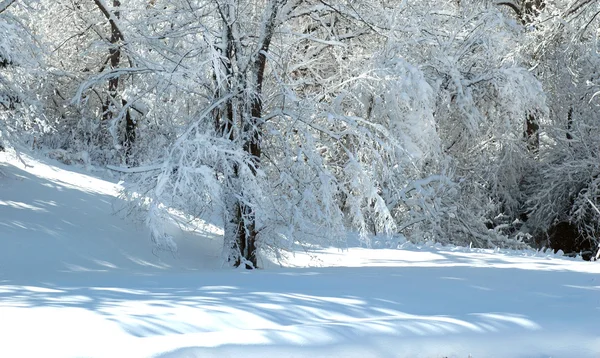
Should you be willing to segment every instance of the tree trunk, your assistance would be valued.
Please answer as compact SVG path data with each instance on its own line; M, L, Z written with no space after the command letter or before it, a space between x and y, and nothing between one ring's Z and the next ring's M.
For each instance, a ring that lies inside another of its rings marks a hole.
M136 123L131 116L131 112L127 108L125 115L126 124L125 129L125 136L123 144L125 147L127 160L129 160L131 156L131 150L132 146L136 139ZM122 104L124 107L128 104L126 100L122 99Z
M539 125L537 119L535 115L530 113L531 114L527 114L526 121L526 130L525 134L527 143L527 148L531 153L536 154L539 152Z
M285 0L271 0L268 6L263 30L259 37L257 52L252 53L242 40L236 37L239 31L234 31L235 21L228 21L236 16L230 16L235 7L234 3L229 3L227 7L218 7L224 24L224 39L226 43L222 50L228 61L222 64L227 80L233 82L242 89L238 113L234 114L233 102L229 101L216 114L215 122L217 130L226 138L232 141L240 141L242 148L249 156L251 161L248 165L251 175L256 175L260 163L262 151L260 130L263 112L262 91L268 51L275 29L278 10L284 5ZM226 194L226 200L225 249L229 250L233 249L234 257L229 256L229 260L237 267L244 264L247 269L257 268L257 246L258 234L255 210L244 199L244 188L240 183L240 172L236 166L228 181L228 188L231 192ZM237 62L242 50L246 50L252 59L248 68L241 68ZM240 124L238 136L234 135L236 122ZM228 83L228 90L232 92L234 83ZM218 91L222 91L222 84L217 83ZM235 71L246 71L241 73L235 73Z
M111 69L115 69L119 67L121 54L119 45L119 41L123 40L123 36L114 20L120 18L120 12L116 11L111 15L109 11L104 7L100 1L96 1L97 5L103 13L109 22L111 35L109 39L110 44L108 61ZM103 109L103 120L111 120L114 116L117 93L119 82L119 76L114 76L109 79L108 84L108 94ZM113 0L113 7L120 7L120 1L118 0ZM110 18L114 15L114 19Z
M109 53L109 61L111 69L118 69L121 59L121 53L120 42L124 41L123 33L115 21L120 18L120 11L116 10L111 14L101 1L95 0L96 4L108 21L110 25L110 30L111 34L109 40L110 44ZM107 121L113 119L117 112L116 107L118 96L118 89L120 80L120 76L112 76L108 82L108 93L107 98L103 107L103 119ZM132 146L136 138L135 132L136 124L132 117L128 107L125 112L125 132L121 144L125 148L127 157L129 157ZM120 0L113 0L113 7L118 9L121 5ZM127 102L122 98L121 105L126 106Z
M572 105L569 109L567 116L567 127L566 136L567 140L571 140L574 138L573 137L571 133L573 125L573 109ZM569 142L569 146L571 146L571 143Z

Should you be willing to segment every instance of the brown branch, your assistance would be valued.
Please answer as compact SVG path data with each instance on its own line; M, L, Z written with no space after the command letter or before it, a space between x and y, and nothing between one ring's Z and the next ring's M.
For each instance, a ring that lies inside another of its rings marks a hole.
M114 18L108 10L102 0L94 0L94 2L109 22L113 30L115 35L118 40L124 41L124 37L122 32L119 28L117 24L114 20Z
M52 53L56 52L58 50L69 41L74 38L83 36L86 32L94 26L93 24L90 24L86 29L78 33L74 34L66 39L53 50L52 49Z
M16 0L5 0L0 3L0 13L2 13L10 7Z
M581 34L585 33L590 24L593 22L600 13L600 10L598 13L597 11L587 23L584 27L582 31L581 30Z
M349 18L356 20L363 23L373 31L374 33L379 34L379 32L374 28L372 24L364 20L358 11L357 12L351 4L350 3L350 8L354 11L354 15L348 14L350 13L343 12L339 9L328 3L323 0L319 0L320 3L329 8L333 11L337 13L344 18L348 19Z
M575 13L583 7L593 1L591 0L583 0L578 3L573 5L565 14L564 17L567 17Z
M495 4L501 6L506 6L510 8L514 11L517 16L519 20L522 20L522 12L520 8L515 4L511 2L502 2Z

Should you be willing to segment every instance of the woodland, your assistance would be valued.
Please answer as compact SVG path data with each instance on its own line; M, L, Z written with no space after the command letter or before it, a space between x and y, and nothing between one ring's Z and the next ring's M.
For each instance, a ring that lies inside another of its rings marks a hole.
M103 167L122 178L128 220L139 220L147 224L155 250L178 250L163 224L174 214L191 220L213 218L224 228L223 258L233 266L259 268L258 256L296 247L342 245L354 234L368 248L380 237L390 246L399 235L415 243L428 242L486 248L550 248L589 260L596 256L600 234L600 137L599 88L600 2L592 0L6 0L0 1L0 137L2 150L37 153L69 164Z

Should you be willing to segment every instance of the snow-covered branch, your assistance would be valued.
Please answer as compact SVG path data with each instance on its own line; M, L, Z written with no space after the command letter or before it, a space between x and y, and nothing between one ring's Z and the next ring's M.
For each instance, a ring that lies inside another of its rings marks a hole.
M4 1L0 2L0 13L2 13L8 9L16 0L2 0Z

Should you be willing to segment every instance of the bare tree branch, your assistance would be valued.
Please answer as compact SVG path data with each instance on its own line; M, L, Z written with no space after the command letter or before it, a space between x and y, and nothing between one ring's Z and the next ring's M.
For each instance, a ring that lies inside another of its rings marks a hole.
M118 40L124 41L124 37L122 32L117 24L115 20L115 18L109 11L105 3L101 0L94 0L94 2L109 22L111 26L112 29L114 29L116 36Z
M2 13L10 7L16 0L5 0L1 2L0 3L0 13Z
M515 4L509 1L510 2L501 2L496 4L496 5L501 6L506 6L512 9L515 13L519 19L522 19L522 13L520 8Z
M565 13L564 17L567 17L572 15L585 6L592 2L592 0L582 0L577 3L576 3Z

